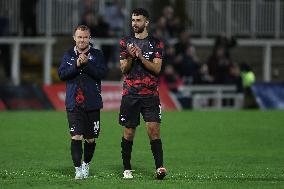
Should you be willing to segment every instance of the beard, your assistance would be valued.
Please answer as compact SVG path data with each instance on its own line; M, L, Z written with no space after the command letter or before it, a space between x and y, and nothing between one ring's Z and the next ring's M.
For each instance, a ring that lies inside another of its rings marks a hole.
M145 27L145 25L144 25L140 27L137 26L133 26L132 28L134 33L142 33L144 31Z

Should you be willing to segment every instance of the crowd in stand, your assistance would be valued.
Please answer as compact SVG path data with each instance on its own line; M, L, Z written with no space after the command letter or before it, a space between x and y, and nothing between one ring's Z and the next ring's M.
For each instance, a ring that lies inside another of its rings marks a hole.
M232 85L236 86L238 92L242 92L244 87L244 80L245 74L252 71L246 62L239 64L233 61L230 55L231 48L235 47L237 43L234 38L227 39L229 38L223 36L219 36L215 39L215 43L213 47L210 56L206 60L202 62L198 57L194 46L191 42L189 34L187 31L182 31L175 45L168 44L166 47L162 76L162 81L168 84L169 88L173 91L175 91L179 85L206 84Z
M243 87L243 81L241 72L250 69L245 63L241 66L233 61L230 55L230 50L237 45L236 39L223 36L217 37L211 54L205 61L201 61L197 55L195 47L191 42L191 37L185 26L174 10L172 6L164 6L161 16L152 21L150 32L156 37L165 42L165 51L163 65L161 75L161 82L165 82L172 91L177 91L178 85L203 84L231 84L237 86L238 91L242 91ZM124 35L125 21L129 17L122 0L114 0L106 3L105 8L101 16L96 5L96 0L81 0L81 6L79 7L80 23L88 26L91 30L91 36L98 38L119 38ZM109 65L109 67L118 66L118 52L119 50L117 46L109 45L102 45L102 49ZM22 20L24 29L23 28L24 35L35 35L35 22L26 22L28 15L23 16ZM34 0L29 3L35 5L38 0ZM28 9L31 15L35 12ZM176 39L176 42L172 43L172 39ZM24 11L25 7L23 4L22 8ZM31 6L33 9L35 6Z
M179 17L176 15L172 6L164 6L162 13L154 22L150 30L153 35L165 42L165 51L163 65L161 75L161 81L168 85L171 90L175 92L179 85L202 84L227 84L236 85L238 91L242 91L243 87L240 68L238 64L233 61L230 55L230 50L237 45L236 39L223 36L217 36L211 55L204 61L200 61L197 55L195 47L191 42L191 38L189 33ZM91 29L92 35L97 38L118 37L122 37L124 26L124 22L127 17L126 11L121 1L116 0L106 5L105 15L96 15L93 11L86 9L83 15L81 23L88 25ZM116 55L113 54L115 47L106 45L101 47L109 61L110 62L111 57ZM92 0L82 0L87 3L94 0ZM172 39L177 39L175 43L171 43Z
M234 39L230 39L230 40L223 36L217 37L211 54L205 62L201 62L198 57L194 45L190 41L190 37L187 31L181 32L177 43L173 46L169 44L166 50L164 65L165 69L164 77L166 82L171 82L171 86L175 86L172 82L181 83L186 85L191 84L231 84L236 85L238 90L241 91L242 89L242 81L238 64L233 62L230 56L230 48L234 47L236 43ZM170 75L168 71L172 69L173 70ZM175 82L172 78L176 78Z
M176 92L179 85L204 84L228 84L237 86L237 91L240 92L243 90L243 76L248 70L251 71L248 65L244 62L240 65L234 62L230 55L230 50L238 44L235 38L228 38L221 35L216 37L214 46L213 46L211 55L204 61L200 61L199 57L197 56L194 44L192 44L190 34L180 23L179 18L175 17L174 10L169 5L164 8L163 14L157 21L153 30L154 35L166 42L166 46L161 78L162 82L165 82L172 91ZM168 42L173 38L177 38L177 42L173 44Z

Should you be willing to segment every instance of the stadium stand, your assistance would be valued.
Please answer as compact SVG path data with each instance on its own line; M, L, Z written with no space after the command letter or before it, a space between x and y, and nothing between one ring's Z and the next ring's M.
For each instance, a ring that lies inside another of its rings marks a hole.
M232 0L224 1L219 0L209 1L185 0L168 2L129 0L122 1L104 0L97 1L93 0L31 0L30 13L24 16L33 18L21 18L26 2L22 0L1 0L0 5L0 19L1 27L0 34L1 56L0 61L3 66L0 67L0 84L12 83L17 86L26 83L36 83L42 85L49 85L59 82L56 72L64 49L72 44L70 31L79 23L92 24L95 46L102 49L107 56L108 64L111 69L107 78L110 81L117 81L121 80L118 59L118 39L122 36L130 33L129 21L125 17L133 7L141 6L150 10L153 23L152 33L166 42L165 59L161 79L168 87L173 95L181 96L179 87L193 89L193 85L206 84L213 94L220 89L220 84L235 88L237 92L241 91L240 83L241 76L240 63L245 62L251 67L257 81L283 81L284 77L283 51L284 45L284 24L283 10L284 0L266 1L251 0L247 1ZM212 94L197 94L185 103L182 99L180 103L189 108L198 106L197 99L209 99ZM247 107L241 101L240 93L235 93L228 98L233 98L237 105L231 108ZM213 56L221 46L224 52L222 56L217 58ZM225 73L218 82L216 72ZM33 19L36 14L35 23L26 23L28 19ZM212 89L212 84L219 84L219 88ZM213 60L217 67L207 63ZM224 108L220 102L215 108ZM97 29L104 27L104 33ZM219 94L214 99L219 99ZM115 22L113 18L118 18Z

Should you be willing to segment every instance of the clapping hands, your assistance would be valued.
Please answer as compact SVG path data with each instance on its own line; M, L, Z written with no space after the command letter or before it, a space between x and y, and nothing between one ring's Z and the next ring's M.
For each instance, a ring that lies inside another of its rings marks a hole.
M90 56L90 54L87 55L83 53L81 54L80 54L78 59L77 60L77 65L78 67L87 63Z
M131 57L134 58L134 57L141 58L142 56L142 51L138 46L131 44L130 43L127 47L127 49Z

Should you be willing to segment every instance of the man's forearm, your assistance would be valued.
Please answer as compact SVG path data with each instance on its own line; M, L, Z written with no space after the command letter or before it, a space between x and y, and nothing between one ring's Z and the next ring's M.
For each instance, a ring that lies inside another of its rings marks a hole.
M151 71L155 73L155 74L159 74L161 69L161 66L158 64L152 62L143 57L140 58L140 59L146 68Z
M132 58L130 57L128 58L127 59L127 60L125 64L121 64L121 70L123 74L127 73L130 69L132 64Z

